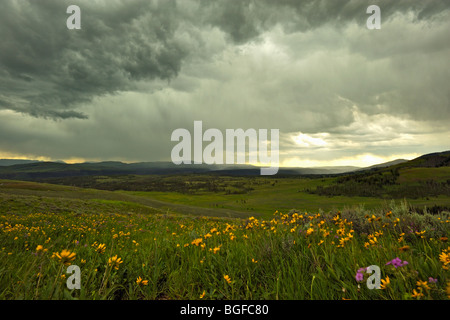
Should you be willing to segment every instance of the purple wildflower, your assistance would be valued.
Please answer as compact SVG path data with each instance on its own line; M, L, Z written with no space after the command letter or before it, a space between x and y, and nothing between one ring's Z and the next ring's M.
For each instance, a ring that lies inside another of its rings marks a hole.
M358 272L355 277L356 281L358 282L362 282L364 278L364 275L362 273Z
M362 282L364 278L364 273L366 272L367 268L365 267L363 268L359 268L355 277L356 281L358 282Z
M399 258L397 257L392 260L387 262L386 265L392 265L396 268L404 266L410 263L406 262L408 261L403 261Z
M429 283L437 283L438 279L437 281L437 278L434 278L430 277L428 279Z

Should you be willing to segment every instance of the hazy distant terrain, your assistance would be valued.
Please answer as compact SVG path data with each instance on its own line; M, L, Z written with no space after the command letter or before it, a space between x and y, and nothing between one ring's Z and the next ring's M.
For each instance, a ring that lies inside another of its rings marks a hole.
M399 161L387 167L382 166L348 173L332 174L300 174L290 171L274 176L259 176L259 174L249 174L249 170L254 172L260 169L234 169L210 170L205 166L197 166L176 168L170 163L157 163L125 164L118 162L89 163L76 165L69 165L61 163L37 163L21 164L0 168L0 177L29 180L34 180L34 183L13 183L6 180L0 186L0 194L17 195L33 198L37 196L56 200L65 199L89 201L96 199L103 201L118 201L122 204L166 211L221 216L269 215L275 210L328 210L362 205L372 208L388 205L391 200L398 201L405 199L414 207L437 211L450 208L450 166L448 166L449 152L426 155L410 161Z
M28 164L32 163L39 162L38 160L34 160L16 159L0 159L0 166L10 166L18 164Z
M170 162L158 162L124 163L116 161L92 162L69 164L62 162L46 162L30 160L11 160L5 159L0 161L0 178L8 179L31 180L50 178L99 175L136 174L140 175L149 174L165 175L166 174L207 173L222 175L253 176L260 175L260 168L252 165L208 165L204 164L198 165L176 165ZM362 168L351 166L331 166L329 167L295 168L288 167L279 169L277 176L288 175L322 175L337 174L372 168ZM376 165L380 167L389 165L389 163Z

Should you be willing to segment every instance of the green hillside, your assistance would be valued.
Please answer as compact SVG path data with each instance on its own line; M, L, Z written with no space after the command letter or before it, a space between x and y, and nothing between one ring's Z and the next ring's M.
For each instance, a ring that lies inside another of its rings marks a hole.
M402 163L384 168L379 168L341 176L336 178L334 182L326 186L320 186L316 189L310 190L311 193L326 196L353 196L374 197L386 199L399 199L403 198L416 199L429 199L432 197L450 197L450 152L444 152L425 155L407 162Z
M121 210L133 212L137 210L145 211L171 212L209 216L242 217L252 215L269 217L276 210L287 212L293 209L308 211L326 211L357 207L374 208L388 208L392 203L402 203L405 199L410 206L419 210L426 209L436 213L450 208L450 167L448 163L450 152L426 155L410 161L396 164L383 168L378 168L346 174L322 176L318 175L302 176L298 175L276 176L245 176L210 174L116 174L86 175L40 179L44 183L4 180L0 181L0 196L10 198L15 196L23 203L22 208L48 209L59 208L66 200L72 204L65 207L86 208L96 208L104 203L108 210L115 205ZM40 164L15 165L12 167L19 168L41 168ZM106 167L123 166L119 163L111 162L101 164ZM65 164L54 164L55 168L61 168ZM5 209L12 203L3 204Z

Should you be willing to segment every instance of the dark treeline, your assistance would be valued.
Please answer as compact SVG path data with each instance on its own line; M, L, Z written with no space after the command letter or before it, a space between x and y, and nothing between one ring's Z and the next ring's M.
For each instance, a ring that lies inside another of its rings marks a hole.
M147 176L125 175L112 175L110 176L88 176L51 178L38 180L41 182L87 188L114 191L118 190L131 191L148 191L171 192L177 192L187 194L196 194L202 192L207 192L231 194L245 194L254 189L252 186L256 184L267 183L271 182L259 179L245 178L247 179L238 178L211 176L178 175L170 176Z

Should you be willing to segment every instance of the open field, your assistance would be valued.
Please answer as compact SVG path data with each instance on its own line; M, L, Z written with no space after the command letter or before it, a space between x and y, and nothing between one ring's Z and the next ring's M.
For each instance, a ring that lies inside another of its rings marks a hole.
M388 184L378 182L380 175L371 173L366 176L350 175L348 181L341 182L347 176L321 177L248 177L204 175L145 175L141 176L135 175L96 176L54 179L48 179L49 182L103 190L171 203L208 208L233 210L256 215L270 216L275 208L286 212L292 209L311 211L322 210L326 211L363 206L369 208L388 207L392 201L400 202L406 199L412 206L420 208L437 206L450 208L450 187L447 183L450 178L448 167L439 168L404 168L395 178L402 181ZM383 176L389 176L391 171L387 171Z
M67 212L67 211L80 213L101 211L102 212L141 213L165 213L172 212L197 215L210 216L241 217L249 216L248 213L224 209L216 209L204 208L159 201L151 198L131 195L121 192L115 192L92 189L88 189L30 182L18 181L0 180L0 209L3 212L13 212L17 210L28 212Z
M239 170L231 170L229 175L220 174L221 171L206 173L207 166L201 173L131 174L122 173L131 168L143 170L164 170L166 164L146 168L150 164L125 164L118 162L104 162L97 164L66 165L58 163L37 163L4 167L3 171L19 177L26 172L31 182L0 180L0 194L41 197L58 201L62 198L67 199L107 201L111 204L132 205L145 210L211 216L239 217L258 216L269 218L276 209L286 213L293 209L311 212L363 207L369 209L382 208L386 210L391 206L406 200L416 211L423 209L436 213L450 209L450 151L422 156L413 160L382 167L336 175L313 175L283 174L279 176L239 175ZM52 172L53 176L40 176L41 171Z
M450 248L448 242L450 226L450 213L445 211L437 214L420 214L412 212L409 202L374 199L360 203L365 197L323 197L302 191L313 184L330 184L328 179L268 179L256 180L226 177L226 186L237 186L245 181L250 187L243 193L220 192L196 189L192 194L169 191L112 191L19 181L0 180L0 299L381 299L447 299L450 295ZM365 284L369 274L363 271L370 265L380 266L382 289L369 290ZM66 271L69 264L79 265L81 272L81 289L68 290L66 283L69 276ZM441 197L442 204L449 200Z
M284 214L276 212L271 220L201 217L167 214L61 213L1 214L0 287L0 299L276 299L450 299L449 267L450 250L447 240L450 216L413 216L397 208L396 212L363 216L365 212L305 213ZM368 275L363 269L375 264L381 268L381 290L370 290L365 286ZM79 266L81 271L81 289L67 290L67 267L72 264Z

